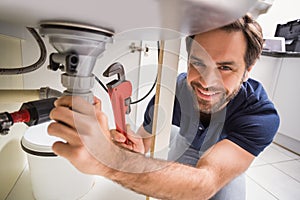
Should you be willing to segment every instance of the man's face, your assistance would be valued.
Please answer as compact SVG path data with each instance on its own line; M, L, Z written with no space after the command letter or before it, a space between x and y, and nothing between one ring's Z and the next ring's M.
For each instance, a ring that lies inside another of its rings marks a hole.
M214 113L225 107L230 100L237 94L241 86L242 82L246 80L250 70L246 70L244 58L246 50L246 40L242 32L239 31L235 32L228 32L218 29L197 35L192 43L188 61L188 74L187 78L188 84L192 87L198 102L198 106L201 112L208 113Z

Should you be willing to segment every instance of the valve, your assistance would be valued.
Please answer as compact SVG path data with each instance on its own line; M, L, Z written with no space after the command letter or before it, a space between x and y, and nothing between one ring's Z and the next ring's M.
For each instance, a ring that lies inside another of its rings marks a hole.
M79 58L77 54L73 53L64 53L66 54L58 53L52 53L50 56L50 63L48 67L48 69L55 71L59 69L62 71L69 73L76 73L77 71L77 67L79 62Z
M54 107L54 101L58 98L48 98L50 99L45 99L34 101L23 103L21 107L18 111L11 113L6 112L0 113L0 135L5 135L9 133L9 130L12 125L16 123L24 122L27 126L31 126L43 123L49 121L50 121L49 115L51 111Z

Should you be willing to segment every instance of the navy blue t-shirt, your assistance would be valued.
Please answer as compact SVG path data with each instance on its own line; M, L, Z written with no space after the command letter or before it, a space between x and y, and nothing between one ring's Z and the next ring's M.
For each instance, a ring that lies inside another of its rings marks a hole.
M224 109L216 113L212 114L209 126L205 127L201 122L199 112L194 105L195 105L195 98L191 90L186 81L186 73L182 73L177 77L176 96L174 104L172 123L180 128L179 135L187 141L184 142L189 144L188 148L196 152L201 151L203 152L217 142L223 139L228 139L247 151L256 156L267 146L271 143L279 127L279 116L273 104L269 99L264 89L260 83L252 79L250 79L242 84L241 88L235 98L230 101ZM152 132L152 124L154 97L149 103L145 112L143 125L146 131L150 133Z

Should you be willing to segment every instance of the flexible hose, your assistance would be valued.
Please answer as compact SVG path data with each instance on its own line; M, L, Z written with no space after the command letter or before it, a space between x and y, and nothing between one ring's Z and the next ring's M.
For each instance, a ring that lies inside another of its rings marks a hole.
M37 42L39 46L40 50L40 57L37 62L31 65L23 67L17 68L0 68L0 75L11 75L22 74L26 73L31 72L38 69L39 68L45 63L46 59L47 53L45 45L43 41L39 35L34 28L28 27L27 28L29 32L30 32Z

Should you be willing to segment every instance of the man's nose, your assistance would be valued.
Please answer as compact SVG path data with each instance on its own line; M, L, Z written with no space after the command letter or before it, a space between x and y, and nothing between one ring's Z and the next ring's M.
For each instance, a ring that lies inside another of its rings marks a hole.
M199 71L199 80L201 84L204 88L208 88L216 86L221 80L221 76L219 71L217 69L209 67L208 67L203 70Z

